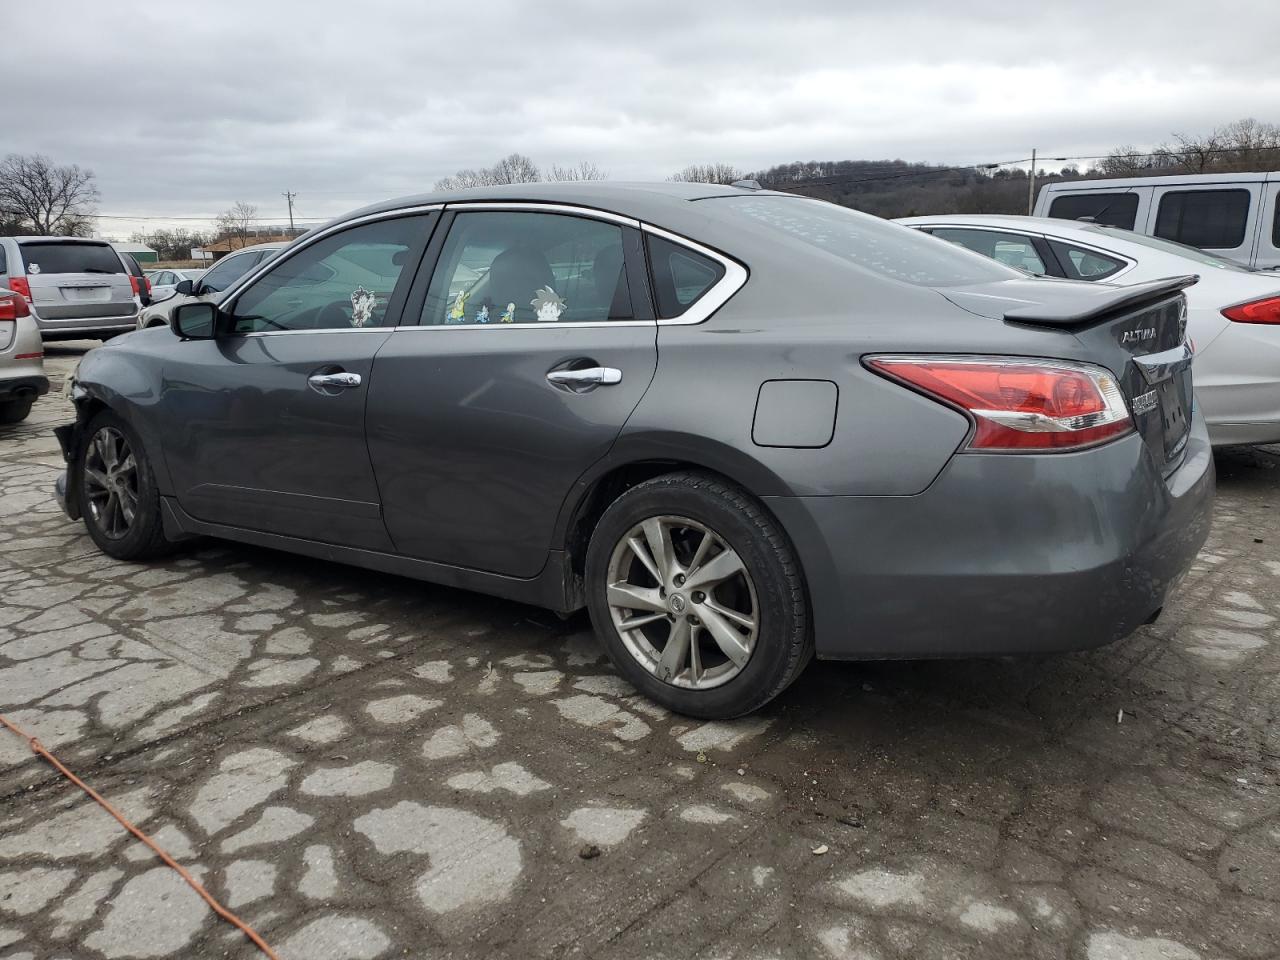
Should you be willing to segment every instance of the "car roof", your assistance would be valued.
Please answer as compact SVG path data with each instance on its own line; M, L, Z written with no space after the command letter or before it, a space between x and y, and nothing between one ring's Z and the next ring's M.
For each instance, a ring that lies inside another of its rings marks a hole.
M687 218L691 219L697 216L692 202L713 197L769 194L774 192L748 188L685 182L642 182L577 181L573 182L513 184L426 193L398 198L371 205L339 218L336 223L363 216L417 206L482 201L572 204L597 209L633 219L676 227Z
M55 235L23 235L9 238L21 243L33 241L44 242L61 242L80 243L113 246L109 241L93 238L74 237Z

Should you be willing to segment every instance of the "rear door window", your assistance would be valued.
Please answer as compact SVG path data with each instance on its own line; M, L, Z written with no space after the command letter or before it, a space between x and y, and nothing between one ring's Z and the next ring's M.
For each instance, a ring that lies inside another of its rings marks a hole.
M1060 196L1054 199L1049 209L1049 217L1071 220L1086 220L1097 223L1132 230L1135 225L1139 201L1137 192L1113 193L1090 193Z
M79 273L126 274L125 266L113 248L106 244L83 243L60 241L27 241L19 245L29 274L64 274Z
M1158 237L1201 248L1218 249L1233 249L1243 244L1246 233L1251 198L1248 189L1223 189L1219 190L1173 191L1165 193L1160 200L1154 233Z
M1030 237L998 231L943 227L930 230L933 235L987 256L1001 263L1039 275L1046 274L1047 270Z
M623 231L619 225L591 218L548 213L498 210L460 212L455 216L430 284L420 321L424 325L523 324L550 322L591 323L634 318L624 260Z
M1116 274L1127 265L1123 260L1057 240L1050 239L1049 243L1067 278L1081 280L1101 280Z

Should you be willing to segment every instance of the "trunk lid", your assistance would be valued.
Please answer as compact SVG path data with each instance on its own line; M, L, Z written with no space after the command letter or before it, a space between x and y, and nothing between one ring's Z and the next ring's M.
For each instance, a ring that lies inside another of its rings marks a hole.
M82 316L121 315L134 313L133 293L127 269L114 249L107 243L61 238L20 241L20 246L34 311L45 319L77 318Z
M1198 281L1196 276L1180 276L1122 287L1101 283L1081 283L1030 278L940 291L945 297L968 311L1014 324L1057 328L1069 333L1088 349L1088 359L1113 371L1124 393L1135 425L1156 462L1168 473L1178 466L1188 438L1193 407L1192 352L1186 340L1186 298L1182 291Z

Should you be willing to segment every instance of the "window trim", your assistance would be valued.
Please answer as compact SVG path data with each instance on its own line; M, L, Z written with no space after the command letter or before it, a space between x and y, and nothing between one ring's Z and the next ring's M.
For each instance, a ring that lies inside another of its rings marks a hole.
M709 288L682 313L673 318L659 318L655 321L658 326L697 325L707 320L741 289L746 283L749 275L746 267L716 250L674 233L646 223L642 225L642 232L661 238L718 262L724 267L725 274Z

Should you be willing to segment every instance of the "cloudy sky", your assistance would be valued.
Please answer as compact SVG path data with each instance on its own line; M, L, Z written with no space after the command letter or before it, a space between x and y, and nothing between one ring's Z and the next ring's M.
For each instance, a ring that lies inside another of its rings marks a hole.
M725 161L750 170L793 160L894 158L960 164L1023 159L1034 145L1047 157L1100 154L1120 143L1152 146L1176 132L1201 133L1244 115L1280 122L1280 71L1274 67L1274 0L1201 2L1116 0L972 5L939 0L697 3L690 0L507 2L224 0L204 5L48 0L6 7L3 62L9 114L0 129L0 152L36 152L91 168L98 175L101 214L153 218L210 216L240 199L284 220L283 190L295 191L297 216L324 218L376 199L428 190L437 178L520 150L544 165L594 161L614 179L660 179L691 162ZM142 222L103 219L103 233L125 235Z

